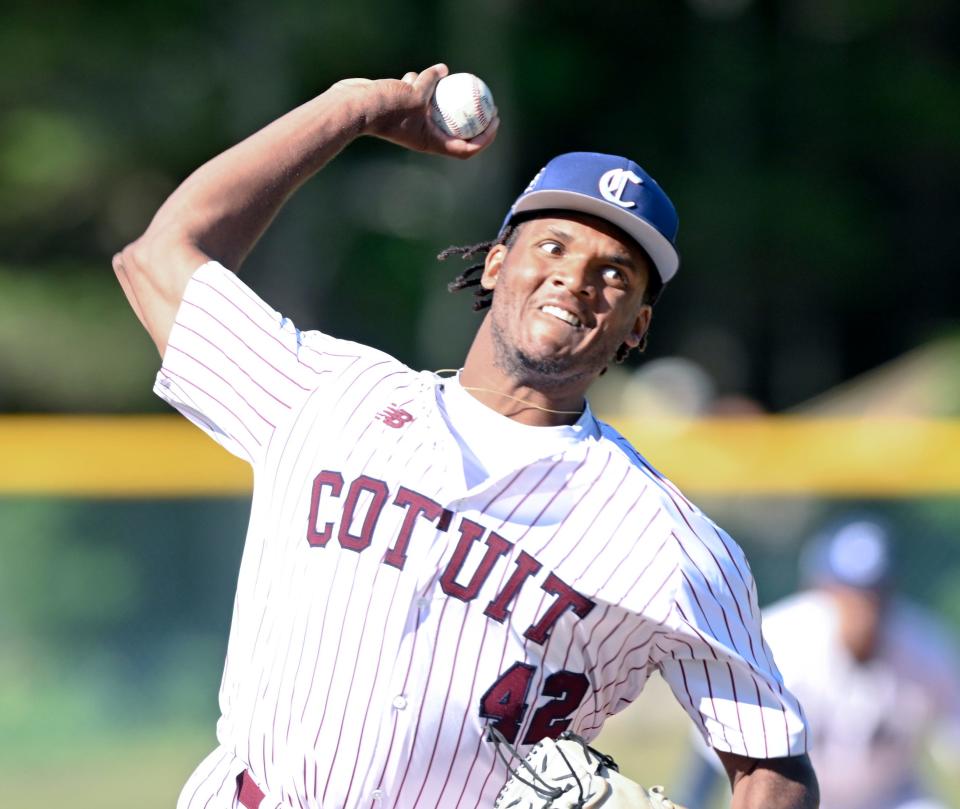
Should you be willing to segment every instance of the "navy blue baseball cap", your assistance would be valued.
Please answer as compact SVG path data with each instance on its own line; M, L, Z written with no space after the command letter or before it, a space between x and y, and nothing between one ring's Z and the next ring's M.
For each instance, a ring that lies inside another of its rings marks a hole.
M648 253L664 284L674 276L679 266L679 257L675 244L679 221L675 208L663 190L638 164L624 157L591 152L572 152L555 157L538 173L510 209L500 229L501 238L507 226L523 215L544 210L567 210L590 214L614 224L630 236Z
M801 556L801 571L808 584L820 585L833 583L866 590L885 589L892 581L893 569L891 541L887 527L882 521L867 517L857 517L840 522L815 538Z

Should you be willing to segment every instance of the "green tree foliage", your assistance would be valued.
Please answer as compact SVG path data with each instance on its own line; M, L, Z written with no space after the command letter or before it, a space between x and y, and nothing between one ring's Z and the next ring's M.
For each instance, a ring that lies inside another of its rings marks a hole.
M156 408L147 390L154 364L147 341L120 326L108 366L93 312L125 307L108 271L110 254L141 231L167 192L201 161L342 76L392 74L439 59L484 75L495 89L505 122L500 140L479 165L450 166L370 142L353 147L289 207L250 262L248 277L275 304L305 324L380 343L413 364L456 364L473 327L466 303L444 298L445 268L431 264L437 247L489 237L510 201L547 157L566 148L622 149L648 167L674 196L680 208L683 273L664 300L651 352L687 354L712 370L724 391L744 391L773 408L787 407L918 344L951 323L958 283L954 265L960 165L960 83L952 50L960 11L945 0L872 2L811 0L700 0L594 4L587 14L581 3L523 4L374 0L259 4L236 0L225 5L84 3L6 5L0 41L0 264L4 269L3 298L22 323L0 340L0 409L110 410ZM118 359L136 384L33 385L16 370L26 359L47 374L105 380ZM102 303L74 308L59 293L65 269L91 279L83 294ZM67 318L71 340L54 324L59 354L29 335Z

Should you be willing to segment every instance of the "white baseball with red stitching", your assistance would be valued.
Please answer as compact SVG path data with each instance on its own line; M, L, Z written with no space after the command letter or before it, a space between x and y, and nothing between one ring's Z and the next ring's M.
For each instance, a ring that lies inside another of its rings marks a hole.
M432 117L435 123L448 135L465 139L471 139L484 131L496 115L496 107L489 87L478 77L470 73L461 72L449 75L440 80L435 90L431 103Z

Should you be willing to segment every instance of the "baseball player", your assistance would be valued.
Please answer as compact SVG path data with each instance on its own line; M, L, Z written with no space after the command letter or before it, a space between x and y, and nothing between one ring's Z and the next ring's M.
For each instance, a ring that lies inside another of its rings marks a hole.
M811 543L801 557L805 589L764 609L763 628L788 686L803 702L812 734L811 756L817 768L824 809L942 809L942 804L929 795L919 762L924 751L939 755L946 771L956 772L960 763L960 656L948 629L932 613L895 595L892 545L887 526L872 516L856 514L837 522ZM682 781L688 790L681 798L692 809L706 806L713 788L715 767L701 749Z
M659 671L729 770L736 807L815 807L816 782L806 756L807 732L798 703L784 688L760 631L754 582L741 550L612 429L592 416L584 392L611 361L644 341L657 291L677 270L675 209L654 180L630 160L593 153L564 154L549 163L514 204L494 242L465 250L483 257L453 285L477 289L477 307L489 306L460 372L448 377L413 370L375 348L300 329L264 302L234 274L286 199L354 138L370 134L417 151L461 158L474 157L493 141L499 121L470 142L444 135L429 119L429 98L447 67L438 65L398 80L346 79L199 168L164 203L143 235L114 258L114 268L131 305L164 357L155 392L254 469L254 493L221 689L217 748L198 767L180 794L179 809L306 807L478 809L491 806L508 773L485 737L491 727L520 750L569 729L593 739L606 719L636 698L650 674Z

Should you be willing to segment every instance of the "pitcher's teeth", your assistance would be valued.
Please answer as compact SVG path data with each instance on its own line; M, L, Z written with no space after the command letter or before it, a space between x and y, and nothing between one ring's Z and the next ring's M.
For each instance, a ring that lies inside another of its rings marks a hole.
M579 327L581 324L580 320L573 314L553 305L546 305L542 307L542 311L552 315L575 327Z

